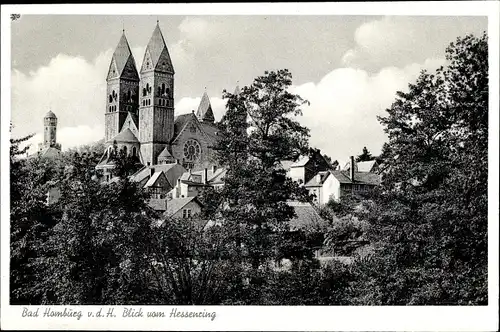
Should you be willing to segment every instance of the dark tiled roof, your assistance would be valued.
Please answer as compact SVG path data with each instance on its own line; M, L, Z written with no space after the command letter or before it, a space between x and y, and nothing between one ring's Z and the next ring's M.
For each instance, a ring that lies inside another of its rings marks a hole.
M174 136L173 134L174 139L172 140L176 140L175 139L182 130L186 124L194 115L193 113L190 113L186 114L182 114L175 117L174 122Z
M218 129L216 125L212 123L208 122L200 122L196 120L196 116L192 112L187 114L182 114L175 117L174 122L174 133L173 138L171 142L174 142L180 134L189 121L193 120L197 122L202 131L213 140L217 139L217 133Z
M380 184L380 177L378 174L367 172L355 172L354 177L354 182L352 182L349 176L349 172L345 171L333 170L335 171L330 171L341 184L350 184L355 183L359 184L378 185Z
M217 134L218 130L217 126L211 123L203 122L199 124L200 125L202 129L210 138L214 140L218 138Z
M314 187L321 186L328 177L330 173L331 172L325 171L320 171L320 172L310 180L305 184L305 187ZM318 180L318 176L316 176L319 175L319 179Z

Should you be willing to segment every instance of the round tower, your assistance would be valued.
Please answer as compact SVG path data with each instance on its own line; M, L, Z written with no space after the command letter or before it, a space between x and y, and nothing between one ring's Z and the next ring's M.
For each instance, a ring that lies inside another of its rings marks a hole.
M57 118L55 114L51 111L50 111L45 115L44 120L44 141L43 145L46 147L54 147L58 144L56 142L57 130Z

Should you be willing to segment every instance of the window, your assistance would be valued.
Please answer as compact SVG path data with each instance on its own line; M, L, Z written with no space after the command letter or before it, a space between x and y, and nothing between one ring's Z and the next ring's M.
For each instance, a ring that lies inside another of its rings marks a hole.
M165 85L166 84L162 83L161 90L161 95L164 95L166 90L165 89Z
M183 209L183 218L190 218L192 216L191 213L191 209Z
M132 150L132 156L134 156L135 157L137 153L137 151L136 147L133 147Z
M188 139L184 145L183 150L185 159L190 162L193 162L198 160L200 156L201 152L201 147L197 140L192 139Z

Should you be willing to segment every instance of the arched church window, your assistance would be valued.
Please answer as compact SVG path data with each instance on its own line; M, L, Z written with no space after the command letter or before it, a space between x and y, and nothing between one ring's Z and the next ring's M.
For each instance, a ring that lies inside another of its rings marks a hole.
M132 98L130 89L127 94L127 101L129 102L133 101L131 100Z
M166 90L165 89L165 85L166 84L162 83L161 92L162 95L164 95Z
M157 94L159 96L161 96L162 93L161 88L162 87L158 87Z
M167 87L166 92L167 97L170 97L170 89L168 88Z
M137 153L137 151L136 147L133 147L132 150L132 156L135 157Z
M146 88L143 88L143 96L146 96Z
M111 103L113 100L112 94L110 94L109 97L109 102Z
M127 156L127 146L123 146L123 151L125 156Z

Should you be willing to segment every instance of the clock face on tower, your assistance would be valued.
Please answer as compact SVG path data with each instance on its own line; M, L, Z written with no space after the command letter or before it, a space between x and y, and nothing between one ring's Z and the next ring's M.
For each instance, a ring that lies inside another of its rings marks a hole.
M193 139L189 139L184 145L184 146L183 150L185 159L192 162L197 161L199 158L201 153L201 149L200 145L197 141Z

